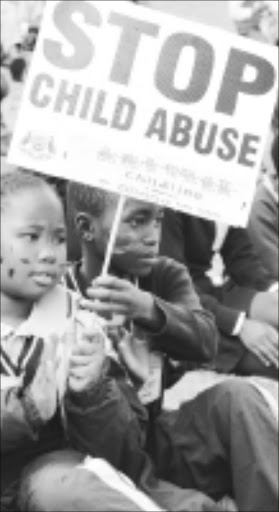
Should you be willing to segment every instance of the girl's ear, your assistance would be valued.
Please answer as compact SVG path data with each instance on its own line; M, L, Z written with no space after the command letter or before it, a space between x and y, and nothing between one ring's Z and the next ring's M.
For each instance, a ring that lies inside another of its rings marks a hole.
M87 213L81 212L76 215L75 220L75 224L78 232L80 236L83 241L90 242L94 240L95 231L94 228L94 223L92 217Z

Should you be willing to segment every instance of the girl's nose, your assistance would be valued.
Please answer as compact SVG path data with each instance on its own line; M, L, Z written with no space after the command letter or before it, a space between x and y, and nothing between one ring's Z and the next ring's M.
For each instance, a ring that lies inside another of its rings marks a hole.
M57 258L55 249L52 244L48 244L42 248L40 252L40 260L44 262L46 262L52 264L56 262Z

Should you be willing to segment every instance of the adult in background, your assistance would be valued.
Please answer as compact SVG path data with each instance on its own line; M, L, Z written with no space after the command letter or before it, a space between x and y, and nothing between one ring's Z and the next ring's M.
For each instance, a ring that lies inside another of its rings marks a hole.
M248 228L249 234L262 263L272 278L278 280L279 275L278 266L279 249L278 245L279 243L278 236L279 238L278 200L278 132L274 139L271 152L274 169L270 176L267 172L263 177L263 180L259 183L254 200L251 211Z
M213 313L220 333L219 351L213 367L218 371L224 373L233 373L243 375L258 375L278 379L278 285L270 278L258 259L246 230L232 227L228 228L223 237L219 250L224 266L224 278L222 282L216 284L209 275L214 249L216 234L216 226L213 222L188 215L183 213L166 210L162 228L161 254L171 257L187 266L204 307Z

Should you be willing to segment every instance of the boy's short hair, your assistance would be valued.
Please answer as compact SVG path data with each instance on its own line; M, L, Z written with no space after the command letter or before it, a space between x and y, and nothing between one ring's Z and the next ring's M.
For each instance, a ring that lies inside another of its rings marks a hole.
M51 188L55 191L53 187L51 187L41 175L32 171L25 169L8 165L6 165L4 170L1 170L1 211L3 211L4 205L6 200L15 193L25 189L45 187L46 186Z
M86 212L92 214L93 216L100 217L104 212L108 204L110 204L115 196L116 195L111 192L105 190L93 187L77 182L73 182L69 181L67 185L67 208L69 213L70 211L72 215L81 212Z

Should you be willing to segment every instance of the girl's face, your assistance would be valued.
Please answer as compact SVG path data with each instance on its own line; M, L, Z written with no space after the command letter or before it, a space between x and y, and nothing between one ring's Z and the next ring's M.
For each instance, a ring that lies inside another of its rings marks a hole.
M61 202L54 192L46 186L20 190L13 195L8 196L3 202L1 216L1 294L7 295L12 298L36 301L57 284L61 277L65 268L66 260L66 233L63 209Z

